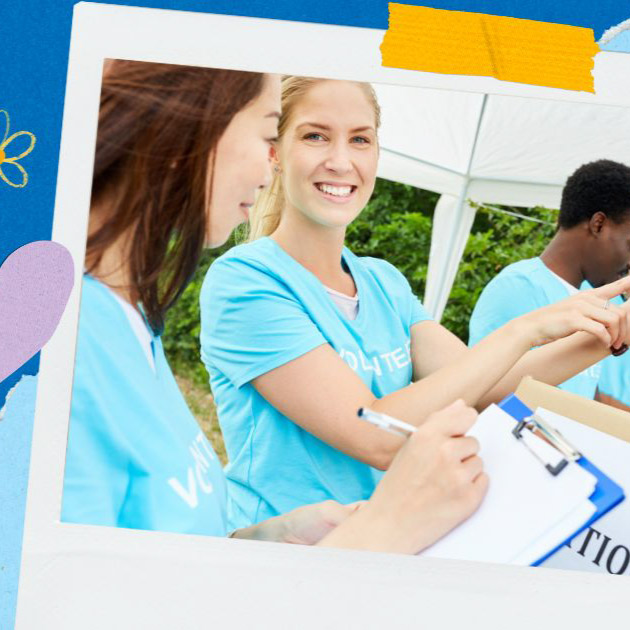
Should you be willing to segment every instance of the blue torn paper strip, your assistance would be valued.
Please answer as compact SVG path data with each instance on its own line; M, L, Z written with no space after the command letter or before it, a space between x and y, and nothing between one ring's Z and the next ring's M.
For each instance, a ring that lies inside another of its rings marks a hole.
M0 628L9 629L14 627L14 620L22 545L22 539L28 478L37 382L37 376L24 376L13 389L2 412L3 417L0 421L0 607Z
M600 48L603 50L614 52L630 52L630 19L628 19L623 22L605 31L599 42Z

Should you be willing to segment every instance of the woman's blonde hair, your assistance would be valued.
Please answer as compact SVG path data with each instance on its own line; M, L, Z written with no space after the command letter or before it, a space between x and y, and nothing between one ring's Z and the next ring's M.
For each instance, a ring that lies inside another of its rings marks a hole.
M275 231L279 224L284 201L284 195L281 174L274 172L270 186L259 193L255 204L250 210L250 216L247 240L252 241L264 236L268 236ZM298 76L287 76L282 79L281 115L278 127L278 141L282 138L285 133L293 111L295 107L313 86L328 79L313 78ZM376 130L380 125L380 108L373 88L369 83L357 82L356 84L363 90L370 104L374 108Z

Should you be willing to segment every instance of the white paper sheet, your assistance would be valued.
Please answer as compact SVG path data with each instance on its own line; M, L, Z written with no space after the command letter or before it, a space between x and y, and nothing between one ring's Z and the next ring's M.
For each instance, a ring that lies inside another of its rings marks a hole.
M596 506L587 499L559 522L554 524L536 543L530 545L509 562L516 565L531 565L547 555L549 551L555 549L566 542L571 533L579 530L592 517L596 510Z
M626 564L626 554L630 556L630 528L630 445L624 441L563 416L543 409L537 409L537 413L555 427L569 440L581 448L586 456L607 475L624 488L627 496L622 503L596 521L591 527L576 537L569 546L564 546L541 565L545 567L605 573L612 573L630 576L630 563Z
M576 511L592 493L596 484L596 477L572 462L555 478L520 440L516 439L511 431L515 425L514 419L494 404L483 412L469 434L477 437L481 445L480 454L490 481L488 492L477 512L445 537L421 554L426 556L503 563L509 563L524 556L525 551L553 529L555 537L562 536L564 541L576 530L575 519ZM544 458L557 459L557 451L540 439L532 435L529 441Z

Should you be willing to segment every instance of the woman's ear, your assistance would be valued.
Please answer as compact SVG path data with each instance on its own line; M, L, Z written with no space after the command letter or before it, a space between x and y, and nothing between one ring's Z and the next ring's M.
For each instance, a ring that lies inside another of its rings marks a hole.
M276 145L275 144L270 147L269 153L269 157L272 167L275 172L278 172L280 167L278 153Z

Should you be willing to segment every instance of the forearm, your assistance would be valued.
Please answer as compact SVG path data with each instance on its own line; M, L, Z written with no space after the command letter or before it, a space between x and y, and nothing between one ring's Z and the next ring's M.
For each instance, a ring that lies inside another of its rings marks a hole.
M371 521L361 509L355 514L349 518L317 543L317 546L362 550L390 552L394 551L391 539L396 530L395 525L389 526L384 522Z
M318 546L395 553L416 553L429 546L434 540L435 536L431 538L430 527L420 527L421 531L412 537L402 534L400 524L386 514L382 514L375 510L368 504L358 510L317 543ZM427 521L431 518L431 506L427 506ZM414 543L409 543L413 537Z
M232 535L233 538L244 538L253 540L312 545L317 543L336 527L354 513L361 503L359 502L347 505L343 505L333 500L328 500L322 502L304 505L255 525L235 531Z
M537 380L553 385L562 383L587 368L610 355L610 349L603 345L601 341L588 333L578 332L568 337L537 348L527 353L492 387L478 400L477 408L482 409L491 403L500 401L507 395L515 390L523 376L531 376Z
M392 551L398 550L392 540L396 530L394 524L382 518L376 518L372 515L370 510L364 509L356 512L347 518L315 544L322 546L369 550ZM284 525L285 516L278 516L248 527L236 530L231 534L231 538L278 542L285 542L287 538L287 529Z
M599 390L597 390L595 398L598 401L626 412L630 412L630 407L619 400Z
M606 300L630 284L629 280L587 292L514 319L470 348L435 322L418 322L411 327L410 353L414 377L418 380L386 395L378 395L339 355L331 345L323 344L288 363L259 376L251 382L258 393L289 419L324 442L358 460L380 469L387 469L402 443L401 437L386 434L356 418L359 407L368 407L420 427L429 414L459 399L479 409L514 389L523 375L531 374L552 383L559 383L605 356L611 343L617 346L627 337L628 317L618 309L608 309ZM568 340L532 351L531 347L542 346L548 339L564 339ZM593 341L585 334L568 339L576 331L584 331L600 341Z
M457 399L462 399L470 406L478 406L480 399L501 380L505 373L513 367L529 349L529 341L521 321L516 320L495 331L472 348L463 348L460 356L422 379L402 389L375 401L373 405L373 409L399 418L414 425L420 425L429 414L442 408Z

